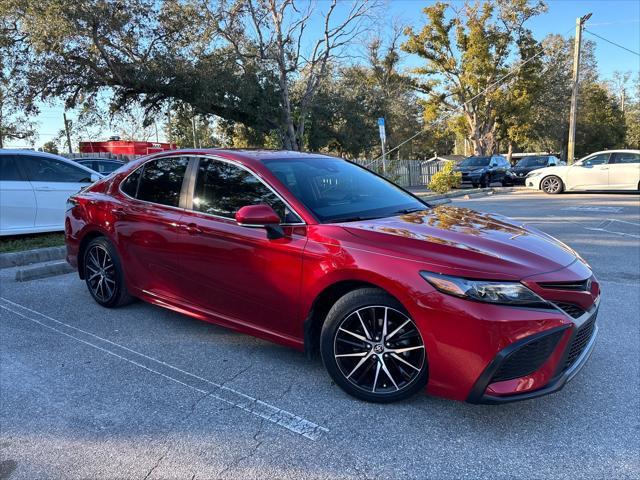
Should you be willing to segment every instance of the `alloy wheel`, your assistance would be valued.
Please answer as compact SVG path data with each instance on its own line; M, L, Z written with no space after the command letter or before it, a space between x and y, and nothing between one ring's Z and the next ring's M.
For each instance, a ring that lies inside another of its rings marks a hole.
M102 302L107 302L112 299L116 292L116 272L113 260L107 250L100 245L93 245L87 252L85 259L86 277L88 286L95 298Z
M398 310L385 306L368 306L354 311L344 318L336 332L334 343L334 356L340 371L345 378L358 389L375 394L391 394L408 388L421 372L425 362L425 350L422 338L413 320Z
M560 191L561 187L561 181L556 177L548 177L543 180L541 187L543 191L547 193L556 193Z

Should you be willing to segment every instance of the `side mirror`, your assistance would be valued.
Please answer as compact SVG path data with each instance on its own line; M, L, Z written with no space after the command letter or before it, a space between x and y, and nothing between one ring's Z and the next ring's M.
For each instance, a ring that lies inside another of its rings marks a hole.
M272 240L284 237L284 232L280 224L280 218L274 210L269 205L249 205L239 209L235 215L235 219L238 225L253 228L264 228L267 232L267 238Z
M91 182L95 182L101 179L102 178L99 174L93 173L92 173L90 177Z

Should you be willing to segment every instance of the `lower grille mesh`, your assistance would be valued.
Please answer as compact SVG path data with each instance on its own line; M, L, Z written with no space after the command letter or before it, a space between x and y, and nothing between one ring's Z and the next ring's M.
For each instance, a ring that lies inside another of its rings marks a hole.
M578 318L584 314L586 311L579 306L571 303L557 302L556 301L556 305L566 313L573 318Z
M522 377L531 374L540 368L550 356L564 331L560 331L544 336L536 340L530 342L508 355L494 375L491 382L497 382Z
M569 348L569 349L565 365L565 369L571 367L582 353L594 333L596 317L594 315L584 324L579 328Z

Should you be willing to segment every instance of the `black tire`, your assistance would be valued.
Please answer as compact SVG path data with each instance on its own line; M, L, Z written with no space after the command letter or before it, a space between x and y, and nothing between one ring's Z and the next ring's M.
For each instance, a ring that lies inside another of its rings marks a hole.
M84 251L83 265L85 282L92 296L97 303L106 308L113 308L122 306L132 302L134 298L128 293L125 282L123 269L116 249L106 237L97 237L88 244Z
M487 188L489 187L491 182L489 173L488 175L487 173L486 175L482 176L480 182L480 187L483 188Z
M554 175L549 176L544 178L540 183L540 189L544 192L548 194L561 194L564 190L564 186L562 180L558 177Z
M334 382L350 395L369 402L387 403L405 399L424 389L428 379L427 357L422 337L416 325L399 302L384 291L374 288L362 288L348 293L339 299L330 310L323 325L320 338L320 347L323 363ZM385 329L383 317L387 319L386 336L382 335Z

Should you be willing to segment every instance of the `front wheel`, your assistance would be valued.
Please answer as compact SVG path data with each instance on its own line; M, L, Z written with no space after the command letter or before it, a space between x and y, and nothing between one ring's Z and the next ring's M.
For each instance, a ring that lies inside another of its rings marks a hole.
M541 190L548 194L559 194L564 190L564 186L560 178L552 175L547 177L543 179L540 185Z
M337 301L328 314L321 333L321 351L323 362L333 380L350 395L366 401L385 403L404 399L423 389L427 383L428 372L425 348L420 331L399 302L381 290L370 288L364 288L348 293Z

